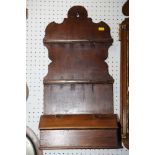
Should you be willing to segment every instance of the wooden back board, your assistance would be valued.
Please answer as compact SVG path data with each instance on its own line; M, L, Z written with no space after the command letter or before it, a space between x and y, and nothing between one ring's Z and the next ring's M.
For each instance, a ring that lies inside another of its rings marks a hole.
M113 113L113 79L108 72L108 66L105 61L108 56L108 50L111 45L113 40L110 34L110 28L106 23L102 22L97 23L93 23L91 18L88 18L87 12L85 8L81 6L73 6L68 12L68 18L64 19L63 23L59 24L53 22L48 25L45 31L45 36L43 41L48 50L49 59L53 61L48 65L48 73L44 80L44 114L106 114Z

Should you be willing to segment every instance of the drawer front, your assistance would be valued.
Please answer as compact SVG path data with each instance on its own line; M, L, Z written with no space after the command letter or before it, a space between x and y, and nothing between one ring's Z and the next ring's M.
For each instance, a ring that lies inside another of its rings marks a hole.
M115 129L107 129L101 130L98 129L94 130L41 130L40 135L40 147L43 149L63 149L82 148L116 148L120 147L118 145L117 130Z

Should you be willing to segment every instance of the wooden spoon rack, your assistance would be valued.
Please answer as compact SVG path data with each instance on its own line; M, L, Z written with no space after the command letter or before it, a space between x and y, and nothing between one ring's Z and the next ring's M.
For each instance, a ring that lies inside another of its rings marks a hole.
M63 23L59 24L53 22L48 25L45 31L44 44L48 48L49 59L53 61L48 65L48 73L44 79L44 112L40 119L39 127L40 131L40 149L61 149L84 148L121 148L120 130L117 116L113 111L113 79L108 72L108 66L105 61L108 56L108 50L114 40L111 38L109 26L105 22L93 23L91 18L88 18L87 12L85 8L81 6L73 6L68 12L68 18L64 19Z

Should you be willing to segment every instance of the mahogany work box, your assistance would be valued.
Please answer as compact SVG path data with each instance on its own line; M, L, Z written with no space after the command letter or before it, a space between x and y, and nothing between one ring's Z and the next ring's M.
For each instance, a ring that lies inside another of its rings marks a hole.
M105 22L93 23L91 18L88 18L87 12L85 8L81 6L73 6L68 12L68 18L64 19L63 23L59 24L53 22L48 25L45 31L44 44L48 50L49 57L52 61L48 67L48 73L44 79L44 112L40 119L39 127L40 131L40 149L61 149L84 148L121 148L120 130L117 116L113 110L113 79L108 72L108 66L105 61L108 56L108 48L112 45L113 39L111 38L109 26Z

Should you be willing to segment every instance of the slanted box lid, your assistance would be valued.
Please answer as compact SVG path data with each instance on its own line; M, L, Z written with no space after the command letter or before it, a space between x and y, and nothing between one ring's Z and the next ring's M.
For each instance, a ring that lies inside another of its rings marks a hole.
M51 130L68 129L103 129L118 128L117 117L117 115L115 114L78 114L74 114L72 115L42 115L40 119L39 128L41 130Z

